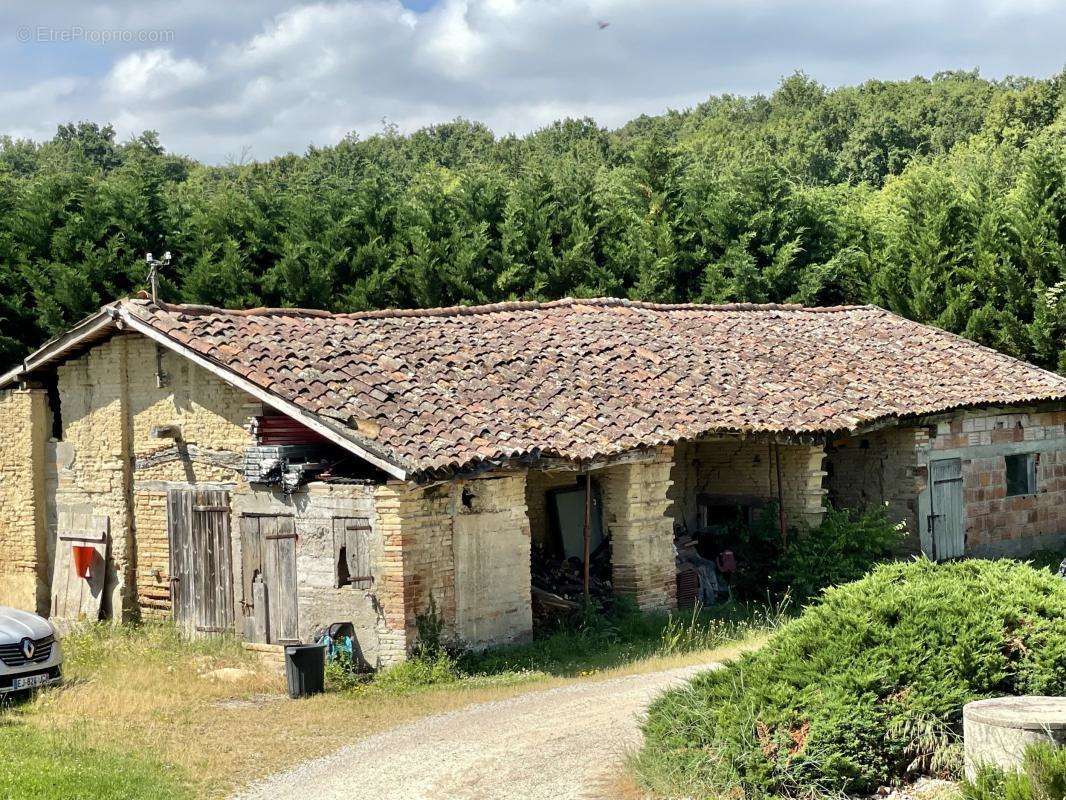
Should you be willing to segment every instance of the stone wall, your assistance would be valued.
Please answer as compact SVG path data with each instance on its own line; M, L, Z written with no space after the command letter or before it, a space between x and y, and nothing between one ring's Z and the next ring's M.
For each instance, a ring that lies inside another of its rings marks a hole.
M887 514L892 521L905 523L909 534L903 544L904 552L919 551L917 496L926 481L919 473L917 454L918 443L924 441L924 429L910 427L890 428L865 435L834 440L827 449L827 471L826 484L829 502L835 507L862 510L877 504L887 504Z
M660 447L647 461L611 466L592 473L601 485L605 533L611 536L613 588L616 594L633 597L640 608L646 611L661 611L676 608L676 569L673 542L673 520L668 512L673 502L671 494L674 447Z
M299 637L304 641L311 641L314 634L335 622L353 622L358 656L366 666L377 667L390 660L378 644L384 621L382 616L383 540L379 515L375 508L375 486L367 483L336 483L312 482L291 495L259 486L241 488L231 496L235 603L238 631L251 635L251 617L241 617L242 601L250 603L251 599L242 596L246 577L242 572L240 521L243 515L293 516L296 535L296 564ZM334 520L353 517L366 518L370 524L370 573L372 580L369 586L336 586L336 564L334 560Z
M1043 547L1061 547L1066 540L1066 410L1035 409L990 410L962 413L936 423L933 436L920 448L922 465L934 460L957 457L962 461L966 553L985 555L1022 555ZM1007 497L1005 455L1031 453L1036 457L1036 490L1034 494Z
M780 453L783 503L787 524L803 527L817 525L824 514L823 464L824 450L820 445L780 445L776 448L766 441L734 439L683 441L676 446L670 496L674 504L672 513L677 524L691 531L696 529L698 501L700 495L752 496L764 500L775 500L778 495L775 451Z
M39 612L47 609L50 568L45 537L45 463L47 442L50 435L51 418L44 389L0 391L0 604Z

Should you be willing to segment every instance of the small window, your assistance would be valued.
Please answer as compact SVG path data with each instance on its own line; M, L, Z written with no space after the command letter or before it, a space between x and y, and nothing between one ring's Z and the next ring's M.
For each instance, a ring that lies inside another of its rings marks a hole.
M372 530L369 518L363 517L338 517L333 520L334 534L335 587L350 586L356 588L369 588L373 582L370 563L370 537Z
M1017 454L1005 456L1006 476L1006 496L1013 496L1033 494L1036 492L1036 454Z

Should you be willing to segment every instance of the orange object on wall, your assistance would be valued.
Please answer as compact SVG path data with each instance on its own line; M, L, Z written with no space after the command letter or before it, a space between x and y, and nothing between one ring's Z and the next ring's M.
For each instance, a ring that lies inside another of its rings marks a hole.
M95 555L95 551L94 547L86 545L73 545L72 548L73 561L76 573L79 577L84 578L88 577L90 567Z

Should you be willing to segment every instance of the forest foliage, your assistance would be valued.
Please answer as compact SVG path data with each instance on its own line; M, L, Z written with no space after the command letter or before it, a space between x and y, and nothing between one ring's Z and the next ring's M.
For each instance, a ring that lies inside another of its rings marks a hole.
M1065 370L1066 303L1059 302L1066 279L1066 73L1047 79L987 80L971 72L827 89L800 73L784 79L772 96L716 96L689 110L639 118L609 131L586 119L561 121L526 136L497 136L480 124L459 120L401 136L395 129L261 162L206 165L166 152L153 131L121 143L110 125L64 124L48 142L0 140L0 370L101 304L145 287L144 253L170 250L175 259L160 283L162 298L227 306L301 306L340 311L609 294L658 301L791 301L809 304L875 303L1053 369Z

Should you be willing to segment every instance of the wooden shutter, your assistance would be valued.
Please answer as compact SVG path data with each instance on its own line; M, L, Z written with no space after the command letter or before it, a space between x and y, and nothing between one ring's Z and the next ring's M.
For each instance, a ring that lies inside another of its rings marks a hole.
M365 517L337 517L333 519L334 535L334 557L336 586L349 585L361 589L369 588L373 582L371 566L371 552L370 539L372 531L369 518Z

